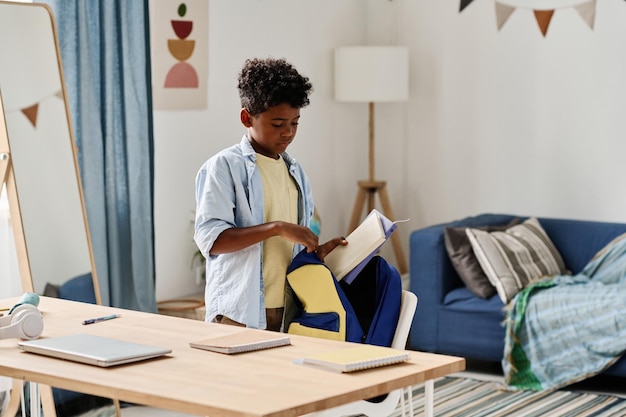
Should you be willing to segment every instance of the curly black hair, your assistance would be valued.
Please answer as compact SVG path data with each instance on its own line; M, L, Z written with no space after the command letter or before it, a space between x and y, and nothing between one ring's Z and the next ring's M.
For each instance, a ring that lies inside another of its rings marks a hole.
M254 58L246 60L238 78L238 87L242 108L246 109L251 115L255 116L274 106L285 103L295 108L303 108L309 104L309 95L312 91L312 85L307 77L303 76L290 64L284 59L269 58L265 59Z

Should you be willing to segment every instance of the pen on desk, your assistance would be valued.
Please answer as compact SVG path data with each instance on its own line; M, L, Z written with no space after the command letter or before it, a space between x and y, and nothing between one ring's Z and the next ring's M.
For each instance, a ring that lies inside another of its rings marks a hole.
M114 315L110 315L91 319L84 320L81 324L86 325L117 318L121 316L120 314L112 314Z

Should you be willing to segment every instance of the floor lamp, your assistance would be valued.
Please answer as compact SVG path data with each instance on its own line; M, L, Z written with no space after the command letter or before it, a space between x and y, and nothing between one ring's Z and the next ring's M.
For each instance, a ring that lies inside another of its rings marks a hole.
M407 47L389 46L358 46L356 47L342 47L335 50L335 100L345 102L367 102L369 106L369 180L358 181L358 190L351 218L348 232L354 230L360 223L366 201L369 213L375 206L375 198L378 193L382 208L381 212L391 220L396 220L391 205L386 186L386 182L377 180L375 174L375 142L374 138L375 102L391 102L406 101L408 97L408 51ZM404 275L408 270L399 235L395 232L391 238L399 272Z

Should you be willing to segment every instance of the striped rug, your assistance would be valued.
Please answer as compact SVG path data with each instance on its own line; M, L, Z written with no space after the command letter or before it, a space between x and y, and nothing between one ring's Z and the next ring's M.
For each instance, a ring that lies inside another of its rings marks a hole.
M551 392L520 391L510 392L502 390L501 384L494 381L481 381L472 379L451 377L435 379L434 402L434 415L438 417L504 417L508 416L523 417L582 417L586 416L603 417L621 417L626 416L626 399L613 396L560 390ZM413 392L413 404L414 416L422 416L424 407L424 385L415 385ZM391 417L397 417L401 415L401 408L399 407Z

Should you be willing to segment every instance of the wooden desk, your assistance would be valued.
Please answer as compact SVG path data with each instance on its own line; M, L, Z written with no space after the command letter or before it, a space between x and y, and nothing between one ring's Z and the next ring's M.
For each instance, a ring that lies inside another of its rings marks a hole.
M187 342L211 335L223 335L242 330L240 328L193 320L42 297L40 304L45 326L42 338L79 333L85 333L171 348L173 352L168 357L109 368L102 368L21 352L17 346L18 339L0 340L0 374L11 377L114 399L199 415L234 417L261 417L296 416L379 395L396 389L464 370L465 359L448 356L411 352L411 362L348 374L340 374L294 364L295 359L316 353L345 347L347 343L292 335L293 345L238 355L226 355L190 348ZM84 326L81 320L108 315L121 312L121 318ZM0 306L12 306L18 299L0 300Z

